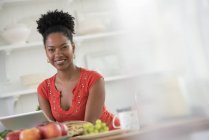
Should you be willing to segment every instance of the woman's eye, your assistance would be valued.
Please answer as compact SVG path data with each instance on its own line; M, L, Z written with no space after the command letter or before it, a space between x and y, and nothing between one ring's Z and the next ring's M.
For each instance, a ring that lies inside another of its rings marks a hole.
M66 46L63 46L63 48L68 48L67 44Z
M49 52L54 52L54 49L48 49Z

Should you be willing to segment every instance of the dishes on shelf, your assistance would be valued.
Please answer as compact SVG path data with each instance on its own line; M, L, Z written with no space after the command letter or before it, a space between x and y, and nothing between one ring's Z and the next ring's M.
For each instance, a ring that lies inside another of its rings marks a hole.
M28 38L30 34L31 31L32 30L25 25L23 24L13 24L15 25L7 26L2 32L1 30L1 35L4 40L11 44L22 44L26 43L26 41Z
M109 27L111 23L111 19L110 19L108 14L102 14L104 15L98 14L99 15L94 14L90 14L84 13L86 14L79 12L76 13L77 17L76 16L78 26L77 27L77 34L80 35L84 35L98 33L105 32L105 31L107 32Z
M105 25L99 21L95 20L96 21L84 21L79 24L78 33L80 35L92 34L93 33L104 32L106 29Z

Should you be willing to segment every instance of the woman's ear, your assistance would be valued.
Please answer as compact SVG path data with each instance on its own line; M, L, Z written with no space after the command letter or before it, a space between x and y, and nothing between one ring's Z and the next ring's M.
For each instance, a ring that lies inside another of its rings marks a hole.
M74 42L72 43L73 53L75 53L75 43Z
M72 45L73 53L73 59L75 59L75 45L73 41Z
M51 63L50 62L47 51L46 46L44 46L46 56L47 60L47 63Z

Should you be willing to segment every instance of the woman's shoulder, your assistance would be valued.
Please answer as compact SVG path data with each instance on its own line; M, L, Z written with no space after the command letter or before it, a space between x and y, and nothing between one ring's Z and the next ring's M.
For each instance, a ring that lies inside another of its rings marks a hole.
M39 85L39 87L44 87L48 85L52 84L53 80L54 82L55 75L52 76L43 80Z
M48 99L48 96L50 95L48 95L50 87L51 82L52 83L55 76L55 75L50 77L46 79L45 79L38 85L37 90L38 94L39 94L46 99Z
M102 77L103 77L102 74L94 70L92 70L85 68L81 68L82 72L83 70L84 75L86 75L88 77L96 77L94 76L99 77L97 76Z
M97 81L100 79L103 79L103 76L101 74L94 70L91 70L84 68L81 69L83 73L82 76L83 81L82 79L83 82L84 80L88 88L91 88L96 82Z

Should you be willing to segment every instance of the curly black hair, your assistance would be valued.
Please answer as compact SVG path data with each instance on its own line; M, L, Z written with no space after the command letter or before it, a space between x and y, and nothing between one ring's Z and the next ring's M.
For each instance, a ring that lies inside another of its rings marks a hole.
M63 33L65 36L69 38L71 42L73 42L74 26L75 25L74 20L75 18L68 13L66 12L56 10L52 11L49 11L45 14L41 15L41 17L36 21L38 25L37 28L38 32L43 36L44 45L47 37L50 33L59 32Z

